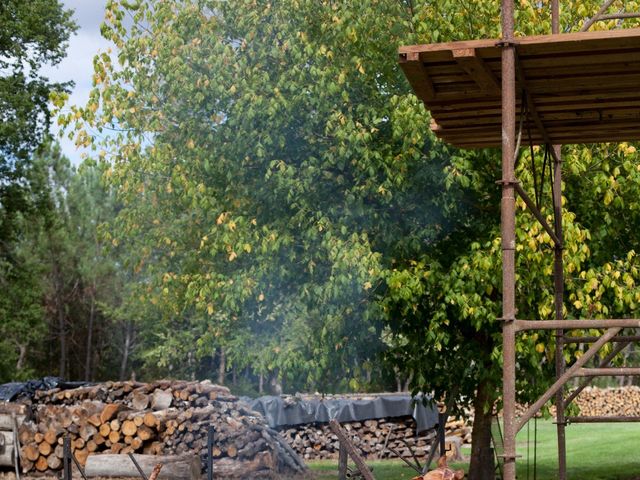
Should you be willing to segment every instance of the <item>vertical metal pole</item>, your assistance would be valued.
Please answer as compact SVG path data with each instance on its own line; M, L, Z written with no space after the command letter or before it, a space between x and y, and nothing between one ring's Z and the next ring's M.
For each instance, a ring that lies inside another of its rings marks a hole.
M564 407L564 386L558 390L555 397L558 452L558 480L566 480L566 423ZM554 252L554 288L555 320L563 320L564 278L563 269L563 245L556 245ZM562 219L562 176L561 171L562 163L554 160L554 196L553 200L556 220L555 225L555 233L563 243ZM565 362L563 352L563 329L556 330L555 353L555 361L556 377L560 378L565 372ZM558 144L553 147L559 159L561 149Z
M72 480L71 461L71 452L70 437L66 435L63 440L63 472L64 480Z
M213 452L214 434L215 430L213 425L209 425L207 439L207 480L213 480Z
M439 414L438 433L439 449L440 453L440 457L446 456L445 430L446 424L446 420L448 416L447 414L440 412Z
M556 34L560 32L560 17L559 4L559 0L552 0L552 34Z
M555 154L554 163L554 179L553 200L555 219L554 229L561 245L555 245L554 254L554 294L555 320L563 320L564 277L563 270L563 258L562 201L562 163L555 160L555 158L561 160L561 145L554 145ZM566 480L566 423L564 407L564 388L561 388L556 395L556 413L558 456L558 480ZM555 366L557 379L561 377L565 370L565 364L563 352L563 330L559 328L556 332L556 341ZM552 34L560 34L560 19L559 0L552 0Z
M516 116L515 62L514 31L514 0L502 0L502 39L504 43L502 53L502 187L501 220L503 284L503 355L504 449L504 480L516 480L516 465L515 384L515 313L515 205L514 184L515 180L514 167Z

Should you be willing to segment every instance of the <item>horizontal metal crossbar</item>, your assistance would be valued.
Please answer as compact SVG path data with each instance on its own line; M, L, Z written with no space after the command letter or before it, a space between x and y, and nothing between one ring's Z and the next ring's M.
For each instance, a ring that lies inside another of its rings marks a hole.
M603 368L607 367L612 360L629 345L629 342L618 342L612 350L612 351L603 358L598 365L599 368ZM586 377L581 381L579 386L572 391L569 395L564 401L564 408L567 408L570 403L590 384L595 377ZM620 338L620 336L616 336L611 339L612 343L616 339Z
M619 328L640 328L640 319L587 319L583 320L515 320L516 331L531 330L545 330L566 329L564 330L578 329Z
M573 377L575 373L583 367L589 360L595 356L602 346L606 344L612 338L619 333L620 328L610 328L607 332L584 353L574 364L558 377L556 381L535 403L530 406L517 423L515 431L518 432L540 409L545 403L549 400Z
M580 336L576 337L566 336L562 336L562 342L566 344L577 343L591 343L596 341L601 337L597 336ZM611 342L621 343L634 342L640 342L640 335L630 335L624 336L620 335L613 338Z
M640 422L640 416L576 416L571 417L566 417L567 423L619 423L636 422Z
M606 368L582 368L575 372L573 376L580 377L612 376L640 376L640 368L634 367L608 367Z

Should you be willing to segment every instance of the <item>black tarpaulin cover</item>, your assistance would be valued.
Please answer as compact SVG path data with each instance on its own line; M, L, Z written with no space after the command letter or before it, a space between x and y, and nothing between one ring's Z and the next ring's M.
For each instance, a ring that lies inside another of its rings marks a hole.
M89 382L67 382L58 377L54 377L48 376L38 380L31 380L24 382L13 382L0 385L0 401L8 402L16 400L20 398L32 398L36 390L49 390L54 388L69 389L85 385Z
M438 423L438 412L434 405L429 404L423 405L422 397L415 398L408 394L386 394L375 396L368 396L358 399L346 398L324 398L320 397L304 398L272 396L264 396L250 401L251 408L264 416L270 427L275 428L286 425L307 424L317 422L324 423L334 419L340 422L348 422L391 417L412 416L416 421L418 433L435 427Z

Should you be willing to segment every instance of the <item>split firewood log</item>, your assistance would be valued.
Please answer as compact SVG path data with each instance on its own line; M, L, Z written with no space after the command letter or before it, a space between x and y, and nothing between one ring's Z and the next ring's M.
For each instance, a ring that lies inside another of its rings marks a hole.
M438 468L429 472L425 476L414 477L414 480L462 480L464 477L464 470L459 470L455 471L451 469L447 465L447 460L446 456L441 456L438 461Z

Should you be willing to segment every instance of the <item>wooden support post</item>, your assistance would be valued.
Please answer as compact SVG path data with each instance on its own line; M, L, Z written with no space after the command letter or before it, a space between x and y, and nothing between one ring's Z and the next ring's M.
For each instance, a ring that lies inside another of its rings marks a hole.
M347 480L347 475L348 455L346 447L340 442L339 452L338 471L338 476L339 480Z
M215 431L213 425L210 425L208 429L207 438L207 480L213 480L213 451L214 437Z
M338 437L340 443L347 451L365 480L375 480L369 468L366 464L363 458L362 458L348 438L346 433L336 420L332 420L329 425L334 434Z

